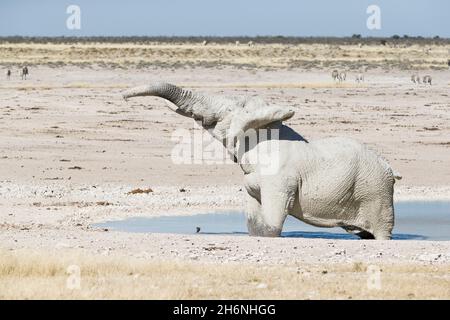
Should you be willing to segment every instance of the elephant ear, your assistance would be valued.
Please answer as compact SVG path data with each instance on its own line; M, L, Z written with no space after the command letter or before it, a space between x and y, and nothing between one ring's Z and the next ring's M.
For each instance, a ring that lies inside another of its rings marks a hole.
M287 107L277 106L276 105L272 106L267 105L262 99L255 98L248 101L243 107L236 110L233 113L228 131L228 137L237 137L240 133L244 133L249 129L256 129L263 128L274 122L287 120L293 116L295 112Z
M292 117L296 113L288 107L276 106L277 105L270 106L265 103L262 99L254 98L245 103L243 107L235 110L230 115L227 137L228 141L227 143L230 148L235 139L250 129L255 129L255 130L266 127L270 124L279 121L283 121Z

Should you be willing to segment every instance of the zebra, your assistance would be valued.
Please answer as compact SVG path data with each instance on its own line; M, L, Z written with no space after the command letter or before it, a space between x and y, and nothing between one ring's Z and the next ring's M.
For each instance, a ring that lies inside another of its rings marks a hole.
M420 77L418 75L414 74L411 76L411 81L414 83L420 84Z
M364 82L364 74L360 73L356 75L356 81L357 83Z
M336 70L333 70L331 75L334 81L337 81L339 77L339 73L338 70L334 69Z
M24 66L22 69L21 74L21 78L22 80L26 80L26 78L29 73L27 66Z
M346 73L347 72L343 71L341 73L340 71L338 78L340 83L341 82L346 80Z
M431 76L427 75L426 74L423 78L423 84L430 84L430 85L432 84L432 80Z
M8 69L6 75L7 79L9 80L11 76L11 71L12 70Z

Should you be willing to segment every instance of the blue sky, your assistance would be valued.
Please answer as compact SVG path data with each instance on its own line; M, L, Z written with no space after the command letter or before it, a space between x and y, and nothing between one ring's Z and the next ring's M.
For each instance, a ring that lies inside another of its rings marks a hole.
M355 33L365 36L392 36L393 34L430 37L437 35L450 38L450 0L312 0L308 1L294 0L149 0L129 0L125 1L99 0L0 0L0 36L18 35L29 36L128 36L139 35L156 36L160 35L167 36L175 35L180 36L238 36L273 35L296 36L350 36ZM81 8L81 30L69 30L66 26L67 13L66 8L73 3ZM381 10L381 30L369 30L366 26L367 15L366 10L370 4L378 5Z

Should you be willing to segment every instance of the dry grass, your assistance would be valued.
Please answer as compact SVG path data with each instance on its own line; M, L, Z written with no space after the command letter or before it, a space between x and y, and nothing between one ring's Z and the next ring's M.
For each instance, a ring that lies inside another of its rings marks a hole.
M237 46L229 44L214 44L206 46L189 43L151 43L147 44L127 43L80 43L76 44L34 43L0 43L0 59L4 65L11 64L48 64L56 67L68 64L86 67L92 65L108 65L122 68L135 67L159 66L174 67L182 65L197 66L211 66L230 65L246 67L289 68L295 67L310 68L316 67L320 68L343 67L351 68L368 67L396 67L414 69L422 69L431 68L446 69L450 45L438 44L416 44L408 46L400 45L384 46L380 44L373 44L360 46L354 45L320 44L258 44L253 47L243 45Z
M121 257L88 256L76 252L56 253L4 252L0 253L0 299L72 298L79 299L130 299L194 299L217 298L260 299L324 299L401 298L450 299L450 266L396 265L381 265L381 290L369 289L367 285L368 274L365 263L351 263L344 265L296 265L274 266L239 264L221 264L175 261L144 261ZM71 289L67 287L68 276L67 269L72 265L79 266L81 273L80 289Z

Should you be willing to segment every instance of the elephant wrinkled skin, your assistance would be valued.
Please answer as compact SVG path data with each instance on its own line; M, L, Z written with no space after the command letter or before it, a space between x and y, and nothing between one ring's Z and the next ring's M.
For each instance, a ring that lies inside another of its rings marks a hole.
M394 182L401 177L393 171L387 162L365 146L351 139L345 138L330 138L309 142L282 122L294 116L293 111L286 107L267 105L262 99L251 97L218 97L199 94L165 83L157 83L152 85L133 88L122 94L125 99L137 96L157 96L172 102L176 107L176 113L196 119L218 139L240 165L244 173L245 186L247 193L247 225L250 236L279 236L285 219L288 214L312 225L323 227L340 227L365 239L390 239L394 224L393 191ZM244 142L249 132L256 132L257 138L254 144ZM248 159L265 159L265 162Z

